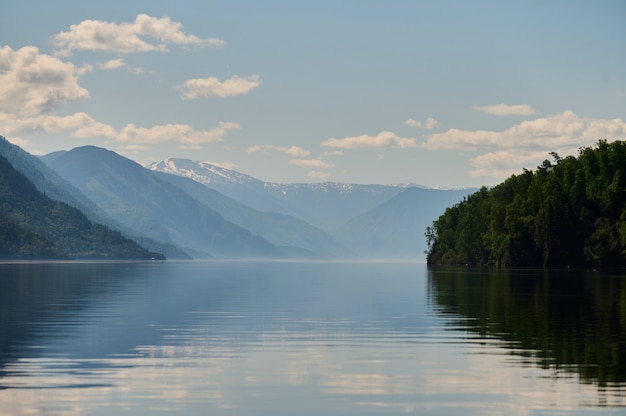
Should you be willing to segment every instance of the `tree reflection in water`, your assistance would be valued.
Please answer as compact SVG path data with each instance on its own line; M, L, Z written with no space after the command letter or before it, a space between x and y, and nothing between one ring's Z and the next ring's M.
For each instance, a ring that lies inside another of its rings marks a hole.
M451 327L468 331L484 339L494 338L502 341L501 345L523 359L521 363L531 363L565 376L577 372L582 382L596 383L600 388L624 387L626 380L626 276L622 272L534 270L511 270L456 268L430 268L428 273L429 299L439 312L448 319Z

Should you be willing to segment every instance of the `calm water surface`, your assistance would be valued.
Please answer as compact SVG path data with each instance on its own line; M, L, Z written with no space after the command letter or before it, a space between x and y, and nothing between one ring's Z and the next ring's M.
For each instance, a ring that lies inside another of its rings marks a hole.
M0 415L152 415L157 414L218 415L378 415L411 414L454 415L626 414L626 281L620 274L474 271L464 270L428 270L424 264L360 263L242 262L228 261L171 262L0 264Z

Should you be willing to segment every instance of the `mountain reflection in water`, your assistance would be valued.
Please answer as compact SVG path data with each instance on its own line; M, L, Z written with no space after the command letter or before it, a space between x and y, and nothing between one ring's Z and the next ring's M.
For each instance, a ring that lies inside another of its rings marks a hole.
M625 285L621 276L573 274L428 269L424 264L406 263L274 262L236 261L0 264L0 415L58 414L63 415L157 414L288 415L362 415L366 414L499 415L622 413L626 407L626 383L624 379Z

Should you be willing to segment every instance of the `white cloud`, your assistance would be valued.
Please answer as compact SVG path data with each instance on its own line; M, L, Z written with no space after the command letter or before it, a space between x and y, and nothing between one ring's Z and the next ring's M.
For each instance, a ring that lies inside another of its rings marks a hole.
M516 149L508 149L506 150L500 150L480 155L474 158L470 161L472 168L469 172L470 176L475 177L488 177L496 179L500 179L508 177L514 174L519 174L523 168L532 169L536 168L543 160L551 158L546 151L531 151ZM561 154L561 156L566 156L566 154Z
M320 180L328 178L330 175L330 173L328 172L313 171L309 171L307 174L307 178L308 177L315 180Z
M203 97L219 97L221 98L240 95L246 95L252 90L259 87L261 83L259 75L254 75L244 78L236 75L222 82L218 78L212 77L201 79L192 79L188 80L182 85L181 90L183 98L188 99L195 99Z
M154 70L147 70L141 67L130 67L121 59L115 59L102 63L97 64L98 68L103 70L112 71L116 70L123 67L126 67L127 71L132 74L135 75L151 74L155 74L157 72Z
M467 131L456 129L451 129L446 132L431 134L423 145L424 148L432 150L451 149L474 149L483 147L508 148L534 148L553 149L565 146L579 147L593 144L599 139L626 138L626 123L621 119L606 119L580 118L574 113L568 110L562 113L519 123L503 131L491 131L485 130Z
M94 68L93 67L93 66L89 64L85 64L80 67L78 67L76 73L80 76L84 75L85 73L92 72Z
M120 68L126 65L123 59L119 58L118 59L114 59L98 64L98 68L105 70L115 70Z
M203 39L183 33L181 23L171 21L169 17L158 18L149 16L145 14L139 14L133 23L117 23L94 20L86 20L71 26L69 31L59 33L51 37L50 41L60 56L69 56L73 50L85 50L127 53L154 51L165 51L168 44L208 46L219 46L225 44L223 40L213 38Z
M183 145L194 146L209 143L221 142L226 134L231 130L240 128L239 123L227 122L220 122L218 128L203 131L195 130L188 125L184 124L170 124L153 126L148 128L138 127L131 123L124 127L117 135L115 140L124 142L141 143L148 143L153 144L165 142L177 142Z
M31 116L49 112L66 102L89 97L89 92L78 84L78 79L80 75L91 70L92 66L77 67L69 62L64 62L55 57L40 53L37 47L27 46L15 51L9 46L0 47L0 111L25 116Z
M18 146L22 148L25 148L30 145L30 141L26 139L18 138L20 137L14 137L12 138L10 137L5 138L11 143Z
M177 149L196 150L201 150L203 147L200 145L192 145L182 144L177 146Z
M600 139L614 140L626 138L626 122L619 118L613 119L581 118L569 110L562 113L519 123L503 131L493 131L483 130L467 131L456 129L430 135L422 146L430 150L451 150L476 151L480 153L471 159L470 177L487 177L501 180L515 173L519 173L523 168L534 169L545 159L550 159L549 152L555 151L562 156L575 155L580 147L593 145Z
M20 134L31 133L55 133L68 132L71 138L94 138L129 143L128 145L155 144L165 142L174 142L182 145L199 147L203 144L221 142L229 131L240 129L240 124L232 122L220 122L217 128L209 130L196 130L185 124L170 124L153 126L148 128L137 126L131 123L124 127L119 131L109 125L97 121L87 114L82 112L66 116L44 115L29 117L22 117L0 112L0 124L3 128L3 135L15 137Z
M137 67L130 69L130 73L136 75L149 74L153 74L157 71L151 70L147 70L141 67Z
M254 146L247 147L247 153L254 153L258 152L267 154L267 150L273 150L278 151L285 154L296 157L307 157L310 155L310 151L297 146L285 147L273 145L258 145Z
M21 117L11 114L0 112L0 125L2 125L3 133L8 136L31 133L51 133L70 132L70 136L80 138L85 137L104 138L111 139L116 137L117 133L115 129L105 124L98 122L86 113L81 112L66 116L46 115L47 114L28 117Z
M416 140L411 138L404 138L398 137L395 133L388 131L384 131L375 136L364 135L339 139L331 138L321 143L321 146L343 149L372 148L407 148L416 146Z
M321 169L328 169L333 167L334 165L319 159L294 159L289 161L289 164L302 167Z
M510 115L515 115L519 116L528 115L532 115L536 114L536 113L532 106L524 104L522 105L511 105L500 103L500 104L484 106L473 106L469 108L483 112L487 114L503 116Z
M116 150L127 151L125 152L136 153L150 149L150 147L145 145L137 144L138 145L130 144L132 145L120 146Z
M440 124L438 121L431 117L429 117L424 121L419 121L411 118L407 119L404 123L407 125L414 127L430 130L435 128L439 126Z
M346 153L342 150L333 150L335 151L330 151L322 152L320 155L321 158L332 157L338 156L342 156Z

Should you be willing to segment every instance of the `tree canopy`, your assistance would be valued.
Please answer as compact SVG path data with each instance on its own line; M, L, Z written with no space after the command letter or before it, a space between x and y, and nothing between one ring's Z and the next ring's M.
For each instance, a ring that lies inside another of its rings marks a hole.
M8 159L0 155L0 258L9 259L48 259L71 258L126 259L138 259L165 258L160 254L150 252L117 232L102 225L90 222L81 211L62 202L52 200L41 192L22 174L13 168Z
M553 162L546 159L535 171L525 170L520 174L513 175L502 183L490 189L484 187L446 210L425 232L428 245L427 258L428 264L554 267L575 266L617 267L626 265L626 142L600 140L595 146L579 148L578 156L561 157L552 151Z

